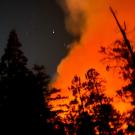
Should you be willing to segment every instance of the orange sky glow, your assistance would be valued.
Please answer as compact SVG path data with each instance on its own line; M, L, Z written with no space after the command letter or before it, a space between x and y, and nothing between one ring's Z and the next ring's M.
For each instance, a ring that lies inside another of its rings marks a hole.
M100 61L103 55L99 53L100 46L104 46L109 45L119 37L121 37L119 30L111 13L109 10L109 5L114 9L119 20L122 25L125 20L126 23L128 36L131 41L134 41L135 37L135 31L133 31L135 27L135 15L134 17L135 9L135 0L64 0L64 2L60 1L59 4L64 9L65 15L65 26L70 33L74 36L78 35L81 37L79 41L75 41L70 44L69 52L67 56L61 60L57 68L57 74L54 78L53 84L52 82L53 87L61 88L61 94L65 96L68 95L67 87L71 85L71 81L74 75L79 75L83 79L84 75L89 68L94 68L100 73L101 77L107 81L106 86L106 93L110 96L114 96L116 90L120 88L126 83L121 80L118 76L114 71L110 72L106 72L105 65ZM126 109L130 107L128 104L124 105L123 103L115 101L115 107L122 112Z

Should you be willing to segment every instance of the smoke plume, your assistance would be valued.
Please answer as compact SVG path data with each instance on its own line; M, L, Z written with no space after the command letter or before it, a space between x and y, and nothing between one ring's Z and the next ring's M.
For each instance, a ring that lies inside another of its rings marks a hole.
M111 44L114 40L118 38L120 33L117 32L117 27L110 12L109 11L109 7L110 5L114 7L119 10L119 14L121 14L120 19L120 20L124 20L121 16L125 18L127 22L133 23L132 20L131 13L134 8L133 7L135 6L131 6L131 3L126 0L115 0L111 1L103 0L57 0L58 3L61 7L65 13L65 24L67 31L76 39L70 45L70 47L68 55L64 58L63 58L58 66L57 71L57 75L53 84L54 87L57 87L62 89L62 95L66 95L67 93L67 87L70 86L71 81L74 75L78 75L82 77L83 78L84 77L84 73L90 68L94 68L100 73L102 77L106 79L107 83L106 87L108 95L113 96L115 91L113 90L119 89L124 83L112 72L106 72L105 67L101 61L100 62L102 55L98 52L101 45L107 45ZM129 10L125 12L125 9L129 9L127 8L131 9ZM135 4L133 0L130 1ZM124 111L124 108L120 108L123 109ZM120 4L123 3L123 5ZM128 20L127 18L128 15Z

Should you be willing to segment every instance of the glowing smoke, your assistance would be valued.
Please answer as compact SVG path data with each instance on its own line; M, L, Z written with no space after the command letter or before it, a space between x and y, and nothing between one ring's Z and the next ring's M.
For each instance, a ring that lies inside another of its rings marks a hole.
M107 94L112 96L114 93L116 89L120 88L123 84L123 83L114 73L110 73L106 72L105 67L100 61L102 55L98 53L100 45L104 45L109 44L116 39L119 35L119 33L116 34L116 26L110 13L108 7L110 3L107 2L109 1L103 0L57 0L57 1L64 11L66 16L65 19L65 25L67 29L67 31L71 33L74 37L80 40L76 40L72 43L71 43L69 52L67 56L61 60L60 64L58 66L57 71L58 75L55 80L53 84L53 86L57 87L62 89L62 93L63 95L68 94L66 90L69 85L70 87L70 83L74 75L78 75L82 77L83 78L84 73L90 68L92 67L96 69L107 82ZM119 0L114 0L112 4L112 5L116 5L115 8L119 7L120 1L126 4L126 0L120 0L117 2ZM123 6L120 13L125 14L125 12L123 12ZM131 20L133 19L128 19ZM124 107L123 110L125 109Z

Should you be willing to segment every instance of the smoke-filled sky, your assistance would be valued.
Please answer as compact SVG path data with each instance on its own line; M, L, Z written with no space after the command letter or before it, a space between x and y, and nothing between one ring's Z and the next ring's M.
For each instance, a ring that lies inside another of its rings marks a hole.
M17 32L21 43L22 43L24 52L25 54L29 59L29 65L36 64L41 64L45 65L50 75L53 75L56 71L57 66L61 59L66 55L67 51L67 46L70 41L71 43L71 37L66 31L64 24L64 14L59 6L57 5L55 0L0 0L0 57L3 53L3 49L6 45L9 33L12 29L16 29Z
M75 37L79 37L79 40L75 40L71 42L69 52L67 56L63 58L57 68L57 76L55 77L56 81L52 84L56 87L60 87L64 96L67 92L67 86L70 86L72 79L74 75L78 75L83 78L86 71L90 68L95 68L107 82L106 84L107 94L111 96L115 95L115 90L119 89L125 84L118 76L115 72L107 72L105 69L105 65L100 61L102 56L99 52L101 46L111 45L112 42L121 37L119 30L111 13L109 10L109 5L113 8L123 27L124 25L124 20L126 23L128 36L130 37L131 41L134 41L135 31L134 32L135 22L134 16L135 8L135 1L133 0L82 0L57 0L62 9L65 14L65 26L68 32L72 34ZM122 104L117 105L118 109ZM122 111L125 107L121 108Z
M71 48L68 55L63 59L59 65L57 70L59 74L58 75L58 81L63 81L65 80L67 82L69 76L69 81L73 75L73 74L77 74L82 75L89 67L93 67L97 69L103 76L108 78L108 77L108 73L104 72L105 68L100 61L101 57L102 57L98 52L100 48L100 46L108 45L110 44L119 37L120 37L120 34L113 17L110 11L109 10L109 6L112 6L116 12L117 15L122 25L126 20L126 24L129 32L133 31L131 32L134 36L133 29L134 31L134 10L135 4L134 0L115 0L111 1L105 0L97 0L99 1L91 0L83 0L85 1L79 0L58 0L60 4L59 5L64 9L65 15L65 26L70 33L75 37L79 35L81 40L72 42L70 46ZM111 77L109 77L110 78L109 83L110 81L110 85L114 83ZM68 73L66 80L64 78ZM63 83L63 85L65 84L67 83ZM131 38L133 39L133 36Z

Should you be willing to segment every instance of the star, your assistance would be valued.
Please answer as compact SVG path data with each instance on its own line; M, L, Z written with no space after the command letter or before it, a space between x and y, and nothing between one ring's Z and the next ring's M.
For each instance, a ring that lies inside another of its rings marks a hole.
M53 28L52 34L53 32L53 36L55 34L55 30Z

